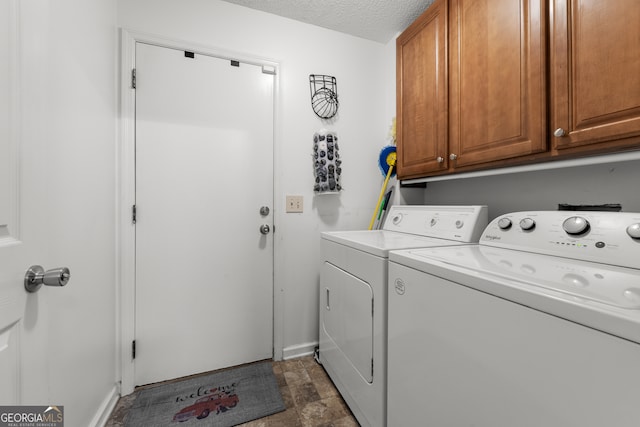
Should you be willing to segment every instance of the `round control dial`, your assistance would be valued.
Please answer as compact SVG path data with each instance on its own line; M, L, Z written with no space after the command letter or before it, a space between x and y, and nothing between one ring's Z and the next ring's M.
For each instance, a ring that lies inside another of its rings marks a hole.
M566 219L563 223L563 228L566 233L572 235L579 235L584 233L589 230L590 226L589 222L585 218L578 216L574 216Z
M531 230L535 228L535 221L531 218L528 217L523 219L519 222L520 228L526 231L527 231Z
M626 231L629 236L634 239L640 239L640 223L636 223L627 227Z
M508 218L505 217L500 219L497 224L500 229L505 230L509 229L512 225L512 221Z

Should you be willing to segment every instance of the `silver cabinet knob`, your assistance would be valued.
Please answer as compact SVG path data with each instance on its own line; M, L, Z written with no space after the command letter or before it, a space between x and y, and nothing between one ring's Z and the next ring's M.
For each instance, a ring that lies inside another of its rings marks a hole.
M554 132L554 136L559 138L562 137L566 136L566 131L562 128L557 128Z
M436 160L438 163L442 163L444 162L444 158L440 156L439 155L436 159Z
M451 153L449 157L450 160L456 160L458 156L456 154L452 153Z
M24 279L24 286L28 292L37 292L43 284L49 286L59 286L57 287L65 286L68 282L70 278L70 270L65 267L52 269L45 272L42 266L37 265L33 265L26 271Z
M270 232L270 228L268 224L262 224L264 225L260 226L260 230L261 234L265 235L269 233Z

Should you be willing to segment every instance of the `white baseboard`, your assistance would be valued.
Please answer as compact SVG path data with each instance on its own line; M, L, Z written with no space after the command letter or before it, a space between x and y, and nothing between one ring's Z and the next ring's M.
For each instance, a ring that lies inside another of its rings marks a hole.
M287 347L283 349L283 359L286 360L306 356L314 354L314 349L318 346L318 342L305 343Z
M114 385L103 401L89 425L91 427L104 427L106 424L109 418L119 399L119 394L117 385Z

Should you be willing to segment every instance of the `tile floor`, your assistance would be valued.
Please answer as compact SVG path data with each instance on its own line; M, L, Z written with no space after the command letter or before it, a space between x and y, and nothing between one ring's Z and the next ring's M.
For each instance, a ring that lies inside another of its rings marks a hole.
M286 411L240 425L244 427L355 427L359 425L342 399L338 392L321 365L317 364L312 356L277 362L273 362L273 369L286 407ZM123 426L124 419L136 396L136 392L119 400L105 427L119 427Z

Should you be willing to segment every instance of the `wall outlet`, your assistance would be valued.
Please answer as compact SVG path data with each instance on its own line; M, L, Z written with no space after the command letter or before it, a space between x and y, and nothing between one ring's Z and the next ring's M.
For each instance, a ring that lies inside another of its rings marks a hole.
M296 196L290 195L286 197L286 213L303 213L303 196Z

